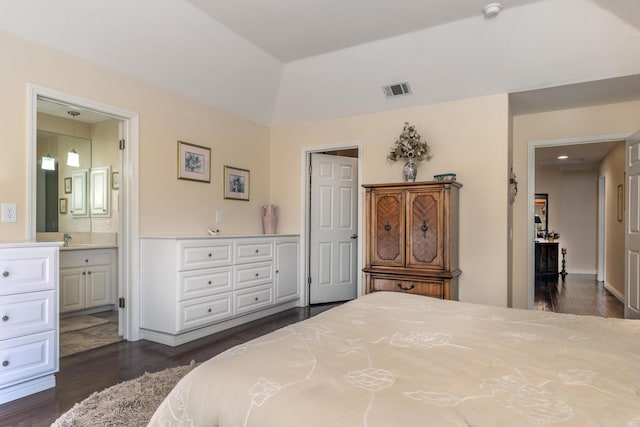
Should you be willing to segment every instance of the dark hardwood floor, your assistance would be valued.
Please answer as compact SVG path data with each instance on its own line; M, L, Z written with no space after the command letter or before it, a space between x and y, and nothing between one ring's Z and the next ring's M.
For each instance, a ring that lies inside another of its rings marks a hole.
M595 275L567 274L564 279L560 276L536 276L534 309L544 311L550 311L562 313L618 318L624 318L624 304L604 287L602 282L598 282Z
M309 318L339 304L327 304L309 307L292 309L176 347L171 347L144 340L133 342L122 342L62 358L60 362L60 371L56 375L57 387L0 405L0 426L48 426L77 402L81 401L94 392L99 391L123 381L135 378L147 372L155 372L166 368L188 364L192 360L202 362L232 347L296 322Z

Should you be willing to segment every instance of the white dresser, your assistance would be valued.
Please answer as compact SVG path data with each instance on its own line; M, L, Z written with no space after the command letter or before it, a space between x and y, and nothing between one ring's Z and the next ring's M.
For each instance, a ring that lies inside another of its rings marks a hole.
M270 236L198 237L164 237L140 239L141 271L140 295L141 333L142 338L174 346L296 306L299 299L299 237L295 235Z
M0 404L56 386L54 373L58 371L58 281L59 243L0 243Z

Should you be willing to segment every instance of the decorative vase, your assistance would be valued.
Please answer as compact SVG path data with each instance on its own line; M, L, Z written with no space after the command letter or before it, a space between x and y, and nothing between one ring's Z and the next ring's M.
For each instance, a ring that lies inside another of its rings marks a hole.
M408 159L404 166L403 172L405 181L410 182L415 182L417 174L417 165L414 159L412 158L408 158Z
M276 234L277 219L278 211L277 206L273 205L262 205L263 230L264 234Z

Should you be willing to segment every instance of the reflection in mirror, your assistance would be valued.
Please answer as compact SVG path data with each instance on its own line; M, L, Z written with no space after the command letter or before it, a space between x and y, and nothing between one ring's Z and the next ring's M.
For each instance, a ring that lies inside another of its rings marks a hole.
M534 217L536 234L541 233L548 231L548 194L536 193L534 201Z
M91 169L91 141L87 139L54 133L38 129L37 136L37 165L36 232L55 232L70 229L69 222L73 221L70 210L66 208L66 213L59 213L59 199L67 199L65 203L68 207L74 196L82 192L86 201L86 188L75 188L72 184L72 174L79 169ZM69 166L67 162L67 156L74 149L79 158L79 167ZM52 157L54 165L54 170L48 170L43 168Z

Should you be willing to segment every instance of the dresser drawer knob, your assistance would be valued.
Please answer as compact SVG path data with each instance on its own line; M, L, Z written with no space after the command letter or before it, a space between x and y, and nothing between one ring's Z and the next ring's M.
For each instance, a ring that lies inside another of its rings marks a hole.
M2 320L6 322L7 321L11 318L7 315L4 315L2 318Z
M208 312L211 313L212 311L211 307L210 309L209 307Z
M258 277L259 275L259 273L255 273L255 277Z
M85 259L85 263L88 263L90 261L87 259Z
M415 286L416 285L412 284L408 287L403 287L402 283L398 283L397 286L397 287L403 291L409 291L415 288Z
M257 248L255 251L256 254L260 252L259 251Z
M7 271L5 271L2 273L3 277L8 277L10 273Z
M210 253L209 252L208 257L212 257L212 253Z
M210 279L208 282L208 285L211 285L212 283L212 282Z
M2 366L5 367L9 366L10 362L8 360L4 360L2 363Z
M255 297L255 301L259 301L259 298L257 297Z

